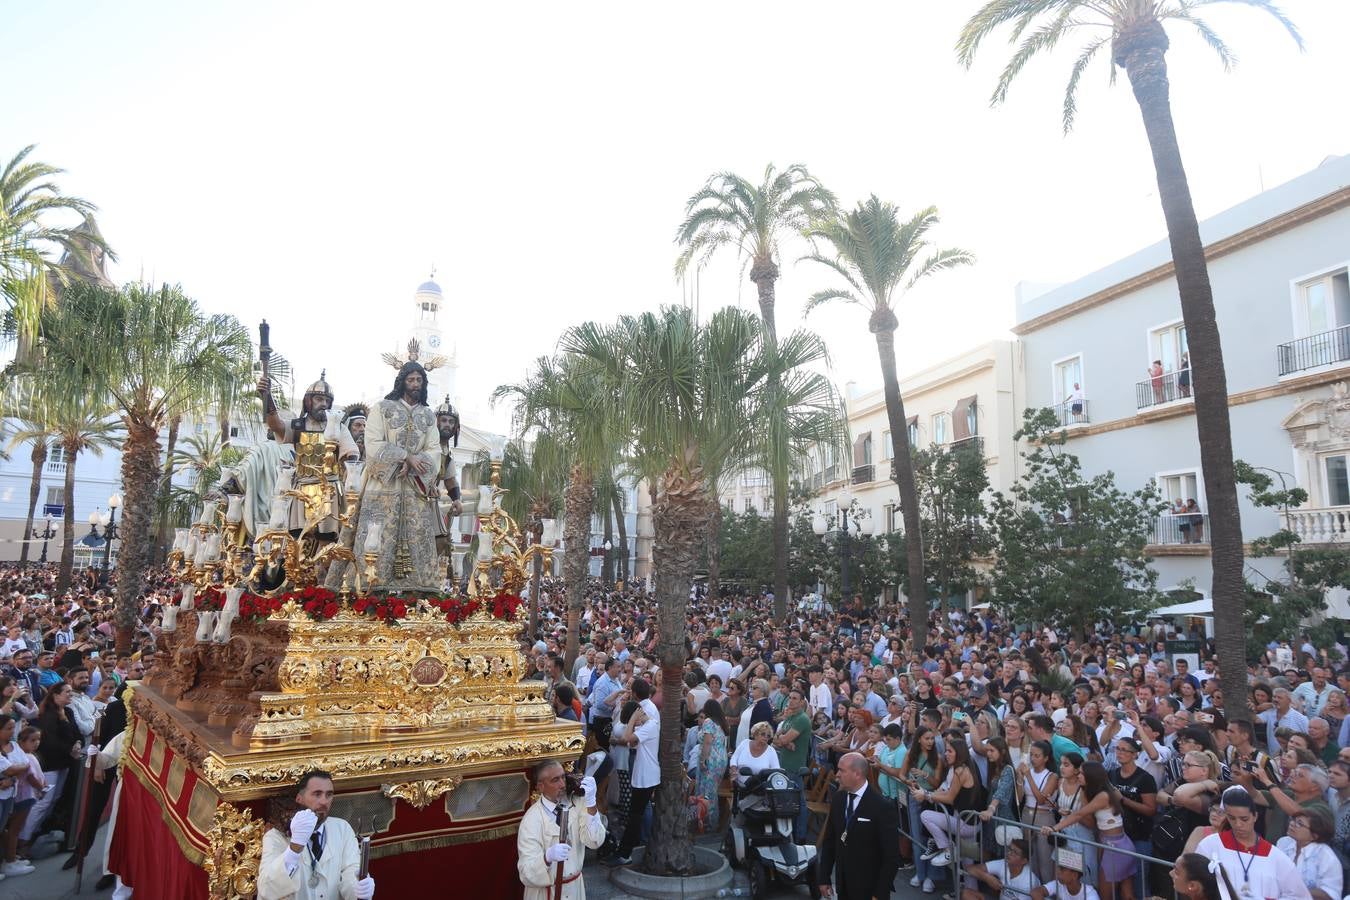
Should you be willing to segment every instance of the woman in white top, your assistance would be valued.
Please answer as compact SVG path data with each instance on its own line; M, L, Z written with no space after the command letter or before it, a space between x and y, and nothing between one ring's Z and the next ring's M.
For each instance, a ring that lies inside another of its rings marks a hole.
M1227 817L1227 827L1218 833L1202 839L1195 851L1208 859L1218 862L1224 877L1236 890L1239 900L1262 900L1310 900L1310 892L1291 859L1256 832L1256 813L1254 801L1243 787L1233 786L1224 791L1221 801Z
M1276 847L1292 860L1314 900L1339 900L1342 896L1343 873L1338 857L1329 844L1334 837L1334 824L1329 816L1317 809L1310 809L1290 818L1287 827L1288 834L1277 842Z
M0 718L0 834L2 834L14 808L16 791L17 779L29 770L29 761L26 753L20 749L15 739L16 721L10 717Z
M730 769L736 776L737 784L744 785L749 777L740 773L740 769L749 768L752 774L768 769L781 768L776 750L770 745L773 738L773 726L766 722L759 722L751 728L749 740L737 747L730 763Z
M1066 848L1082 855L1084 863L1084 876L1089 883L1097 883L1097 847L1081 842L1094 840L1093 817L1094 807L1090 808L1084 792L1083 768L1085 764L1081 755L1076 752L1064 752L1060 757L1059 784L1054 795L1054 800L1060 816L1059 821L1051 827L1042 826L1041 833L1046 837L1063 832L1070 840Z
M1029 827L1027 831L1034 843L1031 864L1044 884L1053 878L1055 867L1052 845L1042 829L1054 824L1054 798L1058 785L1058 776L1048 767L1052 757L1052 748L1049 742L1038 741L1033 743L1017 769L1017 794L1022 804L1021 821Z

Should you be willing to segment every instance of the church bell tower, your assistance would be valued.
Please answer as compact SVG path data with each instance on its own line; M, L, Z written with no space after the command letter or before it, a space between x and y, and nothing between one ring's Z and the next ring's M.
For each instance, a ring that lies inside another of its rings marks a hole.
M410 338L416 341L419 349L419 360L428 371L429 390L428 397L433 407L440 403L448 394L457 405L455 378L457 366L454 343L443 333L440 316L444 299L442 289L434 280L434 269L431 278L419 285L414 295L414 314Z

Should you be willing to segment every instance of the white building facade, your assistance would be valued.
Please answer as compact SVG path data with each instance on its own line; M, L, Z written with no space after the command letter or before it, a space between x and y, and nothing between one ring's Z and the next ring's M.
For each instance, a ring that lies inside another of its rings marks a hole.
M1315 170L1201 222L1225 363L1235 458L1276 471L1310 492L1308 507L1292 515L1292 526L1312 545L1350 539L1350 187L1350 156L1329 159ZM1162 589L1190 588L1208 597L1211 581L1207 512L1191 389L1206 373L1192 370L1168 244L1161 242L1065 286L1017 300L1015 332L1022 341L1026 406L1055 408L1068 433L1067 449L1079 457L1087 474L1114 471L1118 486L1131 490L1154 480L1175 511L1158 519L1150 550ZM1253 507L1239 485L1244 539L1267 535L1281 527L1278 512ZM1248 576L1256 585L1281 576L1283 559L1248 559Z

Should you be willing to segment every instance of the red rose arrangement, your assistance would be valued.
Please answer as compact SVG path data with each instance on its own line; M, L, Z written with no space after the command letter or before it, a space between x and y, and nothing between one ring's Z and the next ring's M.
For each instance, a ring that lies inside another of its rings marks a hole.
M224 592L217 587L211 586L198 592L194 599L194 609L199 612L217 612L223 609L225 598Z
M259 622L267 618L282 607L283 601L279 598L272 598L246 593L241 596L239 606L239 616L243 621Z
M403 599L392 597L363 597L355 599L352 604L354 611L360 615L369 616L381 621L390 626L396 626L407 614L408 609L407 604Z
M441 597L437 598L429 598L428 602L435 608L441 610L451 624L458 624L485 606L485 601L478 599L463 599L456 597ZM517 595L501 595L486 601L486 607L494 618L505 620L512 620L523 600Z
M336 616L340 608L337 596L333 591L315 586L309 586L300 591L283 594L280 598L283 603L292 600L296 602L310 618L316 621L326 621Z

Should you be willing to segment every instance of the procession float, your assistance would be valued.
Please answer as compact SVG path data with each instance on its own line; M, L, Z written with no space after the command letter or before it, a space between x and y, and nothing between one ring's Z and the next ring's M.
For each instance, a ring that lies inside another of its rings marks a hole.
M522 594L531 564L551 551L529 540L502 509L498 458L476 501L477 548L460 577L443 578L437 591L405 589L425 533L394 490L405 480L421 502L438 502L409 464L378 474L382 456L414 457L427 418L414 399L397 409L389 405L376 435L375 409L360 459L341 457L344 443L329 416L316 439L297 416L293 454L266 440L203 506L190 528L178 530L168 562L182 592L165 610L153 673L132 689L110 863L139 900L230 900L255 896L264 832L290 820L298 777L312 768L331 772L338 792L330 814L352 823L381 896L419 896L454 871L456 896L511 897L521 893L515 870L515 829L530 799L529 769L542 760L576 758L584 743L577 724L556 720L539 681L524 681ZM416 413L399 425L399 411ZM371 493L380 480L386 495Z

